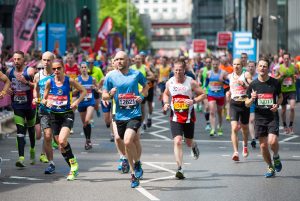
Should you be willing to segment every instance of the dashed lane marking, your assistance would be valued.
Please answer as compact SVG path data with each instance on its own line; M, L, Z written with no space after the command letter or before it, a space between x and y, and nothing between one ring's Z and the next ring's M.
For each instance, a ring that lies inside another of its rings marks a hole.
M142 187L140 186L135 189L138 191L146 197L152 201L159 201L160 199L151 194L145 189Z

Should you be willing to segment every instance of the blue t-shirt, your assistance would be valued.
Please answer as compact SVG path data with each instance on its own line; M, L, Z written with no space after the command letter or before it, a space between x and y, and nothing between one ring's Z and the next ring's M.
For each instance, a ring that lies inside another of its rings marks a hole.
M104 84L103 89L109 91L113 88L118 88L113 98L116 104L116 108L115 119L118 120L128 120L137 117L141 116L141 105L135 101L137 95L139 96L138 84L140 84L144 87L147 82L146 78L137 70L129 69L128 73L124 74L117 70L114 70L107 74Z

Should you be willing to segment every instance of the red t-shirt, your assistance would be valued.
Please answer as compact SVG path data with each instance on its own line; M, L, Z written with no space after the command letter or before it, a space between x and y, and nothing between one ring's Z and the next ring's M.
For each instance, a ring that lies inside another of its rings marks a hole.
M76 79L79 74L80 76L80 71L77 64L75 63L71 68L68 63L66 64L65 65L65 72L70 78L75 79Z

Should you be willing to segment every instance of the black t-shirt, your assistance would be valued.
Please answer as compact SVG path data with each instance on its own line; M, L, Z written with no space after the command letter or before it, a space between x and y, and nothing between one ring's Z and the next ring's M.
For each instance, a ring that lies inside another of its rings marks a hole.
M255 119L260 119L273 118L275 114L276 116L278 112L274 113L270 109L274 103L275 105L277 102L278 97L281 92L281 87L279 81L271 77L269 77L269 78L266 82L262 82L257 79L251 82L248 88L247 93L248 97L251 98L252 89L253 90L257 92L257 97L255 101L254 100L255 106Z

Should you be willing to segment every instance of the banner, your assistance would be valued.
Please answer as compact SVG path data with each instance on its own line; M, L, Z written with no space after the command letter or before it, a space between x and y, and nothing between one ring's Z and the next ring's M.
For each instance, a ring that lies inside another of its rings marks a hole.
M75 29L80 36L81 30L81 18L80 17L76 17L74 21Z
M2 33L0 31L0 56L2 53L2 48L4 37Z
M101 46L102 46L108 35L111 31L113 27L113 19L110 17L106 17L108 18L105 18L101 26L98 31L94 47L94 52L98 52Z
M47 35L47 27L46 23L42 23L41 25L37 27L37 42L38 46L37 44L38 50L39 50L43 52L45 52L47 49L46 39Z
M14 51L20 50L24 52L27 52L32 43L31 39L33 32L34 32L41 15L45 7L45 3L44 0L19 0L15 8L13 19L14 19Z
M233 58L240 58L242 52L243 53L247 53L248 57L248 60L252 61L256 61L256 40L252 39L252 33L250 32L234 32L233 35Z
M47 42L48 46L48 50L53 52L54 54L59 55L64 55L66 50L66 33L67 33L65 24L48 24L48 37Z

